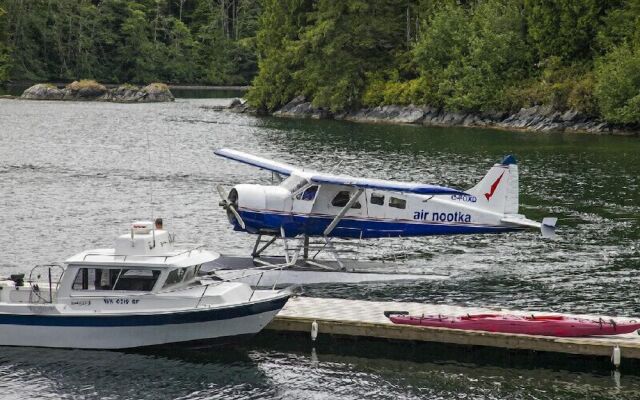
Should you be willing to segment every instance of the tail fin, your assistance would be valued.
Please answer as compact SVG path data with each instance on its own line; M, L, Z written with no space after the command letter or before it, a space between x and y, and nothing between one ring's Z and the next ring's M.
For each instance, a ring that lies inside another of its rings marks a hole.
M489 210L503 214L518 214L519 202L518 195L519 191L517 162L514 156L508 155L499 163L494 165L479 183L474 187L466 192L476 197L477 201L476 205Z

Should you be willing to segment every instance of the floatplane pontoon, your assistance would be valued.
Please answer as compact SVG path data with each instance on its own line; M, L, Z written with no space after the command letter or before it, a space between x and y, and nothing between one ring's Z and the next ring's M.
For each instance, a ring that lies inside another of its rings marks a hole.
M178 245L167 231L154 228L151 222L137 222L132 225L130 232L115 239L115 248L84 251L66 260L64 265L37 266L25 282L24 275L15 275L10 279L0 281L0 345L106 349L117 349L187 342L231 341L243 336L255 334L265 327L285 304L291 294L290 290L255 290L246 283L216 280L198 275L202 265L219 258L219 254L207 251L197 245ZM46 276L46 282L35 282L36 276Z
M237 184L227 193L219 185L220 205L226 210L230 222L235 230L258 235L252 253L253 261L264 268L306 271L343 271L347 270L334 243L336 239L403 238L421 236L462 234L492 234L538 228L544 237L553 237L557 218L544 218L542 222L531 220L519 213L519 199L518 168L514 156L508 156L493 166L477 185L466 191L435 185L391 181L330 174L301 168L231 149L215 150L216 155L272 172L280 181L278 185ZM279 239L283 241L284 255L278 259L263 256L265 250ZM329 253L332 263L318 261L318 254ZM407 276L398 279L415 279Z

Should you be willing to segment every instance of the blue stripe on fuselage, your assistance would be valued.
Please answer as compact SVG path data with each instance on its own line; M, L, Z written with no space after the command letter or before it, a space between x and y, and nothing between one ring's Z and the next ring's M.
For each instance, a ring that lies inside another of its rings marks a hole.
M371 238L409 236L418 236L485 233L497 233L513 231L519 229L495 226L471 225L438 224L392 220L357 219L344 217L329 235L333 237L358 238ZM321 236L333 219L331 216L316 216L270 212L257 212L240 208L239 212L246 226L245 230L251 233L257 233L264 230L279 232L282 225L287 236L293 237L302 234L313 236ZM238 224L234 222L234 229L243 230Z

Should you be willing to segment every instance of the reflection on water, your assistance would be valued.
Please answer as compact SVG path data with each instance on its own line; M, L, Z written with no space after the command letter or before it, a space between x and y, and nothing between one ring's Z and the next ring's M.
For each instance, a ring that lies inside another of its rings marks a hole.
M462 355L447 354L444 349L416 346L411 349L424 354L409 353L401 345L360 342L318 342L313 349L307 338L294 341L267 334L241 346L192 350L172 348L150 351L128 352L88 351L24 348L4 348L0 357L0 383L3 388L3 398L41 398L60 397L94 399L162 399L166 398L205 399L209 398L232 399L399 399L585 399L635 399L640 392L640 378L635 375L622 375L617 383L610 373L591 371L586 366L570 372L562 368L540 368L523 359L480 363Z
M216 184L230 186L239 182L268 182L271 175L212 156L214 147L231 147L317 169L329 170L338 165L343 172L371 177L419 181L465 188L473 186L494 162L511 152L520 160L522 212L535 220L551 214L560 217L557 240L547 241L534 232L489 236L454 236L366 242L363 258L387 257L400 249L410 255L405 268L448 275L444 281L354 285L323 285L305 288L307 295L441 303L633 316L640 314L637 298L640 261L640 141L636 138L503 132L474 129L440 129L411 126L362 125L329 121L282 120L211 111L209 106L224 103L218 99L180 99L170 104L132 104L0 101L0 240L3 244L2 273L28 272L34 264L60 261L86 248L106 247L134 219L161 215L181 240L201 242L224 252L247 255L253 238L230 230L225 214L217 205ZM497 372L486 366L453 366L449 363L375 360L360 355L332 358L318 348L318 369L310 360L310 353L269 347L247 348L226 359L216 351L184 356L3 349L0 382L14 398L26 387L37 398L55 393L76 397L213 397L298 398L317 393L319 398L415 398L539 398L574 397L615 398L610 377L587 378L582 374L562 373L559 384L542 384L531 370L507 369ZM555 373L546 371L546 380L556 379ZM623 395L630 385L623 375Z

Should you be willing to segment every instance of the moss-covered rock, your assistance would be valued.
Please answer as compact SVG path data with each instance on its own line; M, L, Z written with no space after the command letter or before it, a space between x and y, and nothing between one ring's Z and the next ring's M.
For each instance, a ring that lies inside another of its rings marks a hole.
M39 100L61 100L64 98L65 92L64 90L58 88L54 85L46 83L40 83L32 86L25 90L21 96L22 99Z
M80 80L68 84L64 89L60 89L53 85L49 84L37 84L25 90L21 98L25 99L48 100L103 101L128 103L141 102L167 102L176 100L166 84L162 83L153 83L141 88L131 84L124 84L112 89L108 89L103 85L93 80Z
M162 83L152 83L140 89L143 94L144 92L144 97L143 102L163 102L174 101L175 99L169 88L166 84Z
M75 81L69 84L65 88L64 100L96 100L107 93L107 88L94 80L81 80L79 81Z

